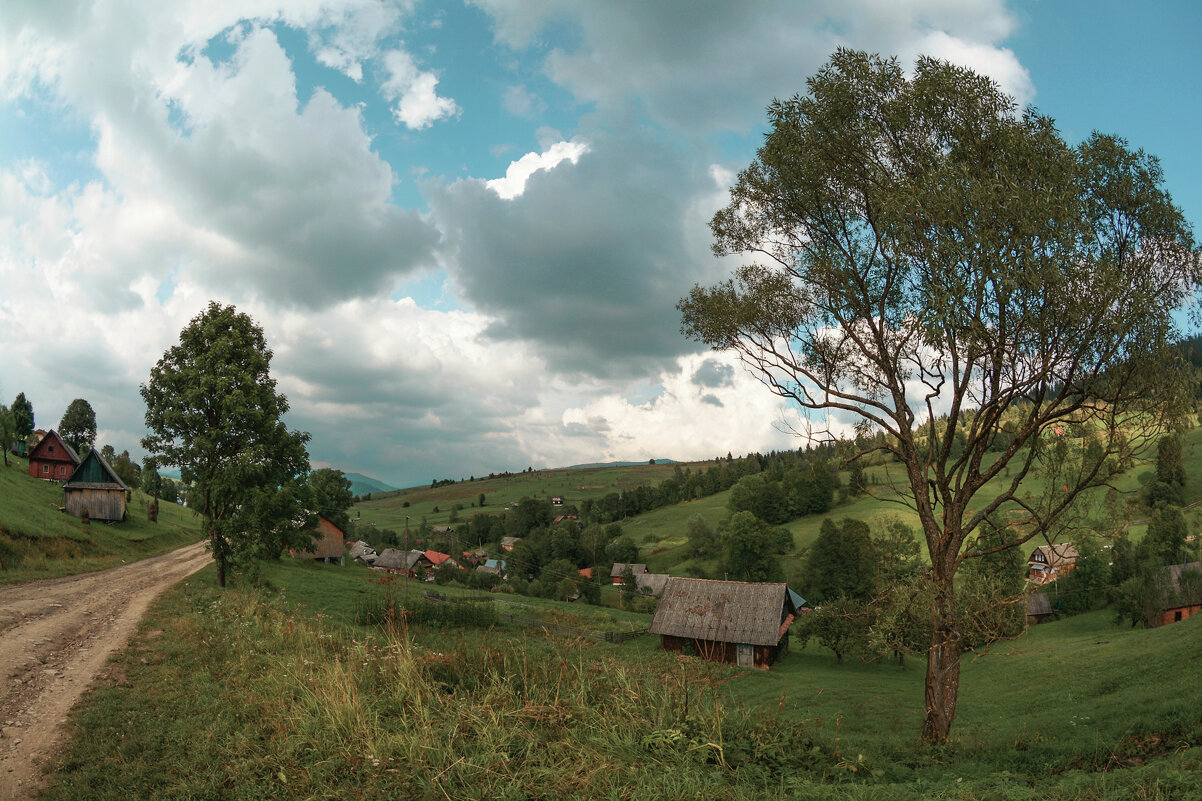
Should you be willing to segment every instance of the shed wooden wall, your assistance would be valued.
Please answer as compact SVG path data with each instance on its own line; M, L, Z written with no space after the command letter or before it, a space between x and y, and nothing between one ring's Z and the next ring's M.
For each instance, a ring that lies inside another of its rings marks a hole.
M661 635L661 646L665 651L682 652L686 643L691 642L698 656L707 660L732 664L737 664L738 644L703 640L695 640L669 635ZM788 653L788 636L787 632L776 646L754 646L754 663L757 668L766 669L772 667L779 658Z
M68 489L64 488L64 505L68 514L81 518L86 507L90 519L100 520L119 521L124 520L126 509L126 492L118 488L110 489Z

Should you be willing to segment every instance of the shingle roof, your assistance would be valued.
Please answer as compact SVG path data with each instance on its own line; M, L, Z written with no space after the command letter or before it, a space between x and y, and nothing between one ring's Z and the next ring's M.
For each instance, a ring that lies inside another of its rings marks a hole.
M1032 561L1037 553L1042 552L1045 558L1046 564L1050 567L1074 563L1079 554L1075 546L1070 543L1061 543L1052 545L1042 545L1037 547L1028 561Z
M650 628L650 633L693 639L767 646L773 646L780 642L782 625L787 616L795 612L784 583L753 583L670 577L660 600Z
M648 573L644 574L637 574L636 579L637 585L640 590L646 590L652 595L657 597L661 596L670 577L668 574L661 574Z
M421 551L404 551L390 548L379 554L372 566L400 570L411 570L416 562L425 554Z
M649 572L646 564L638 563L615 563L611 570L611 578L619 578L623 577L626 568L629 567L635 576Z

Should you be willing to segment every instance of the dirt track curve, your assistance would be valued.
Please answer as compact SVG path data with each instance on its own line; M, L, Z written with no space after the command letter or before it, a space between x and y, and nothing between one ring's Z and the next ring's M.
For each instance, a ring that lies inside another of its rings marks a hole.
M107 662L109 656L126 645L151 602L168 587L205 566L212 560L203 542L165 554L96 573L0 587L0 799L11 801L32 798L41 778L41 766L60 744L66 715Z

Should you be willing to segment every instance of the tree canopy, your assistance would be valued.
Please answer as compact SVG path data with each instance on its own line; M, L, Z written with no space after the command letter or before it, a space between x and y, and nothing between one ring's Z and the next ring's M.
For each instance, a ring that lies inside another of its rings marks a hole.
M57 431L64 441L68 444L78 453L83 454L85 447L90 449L97 435L97 424L95 412L89 402L81 398L76 398L68 406L59 424Z
M9 409L13 413L16 426L16 435L19 439L23 440L33 432L35 424L34 411L32 405L26 398L24 392L19 392Z
M179 344L170 347L152 369L149 381L140 388L147 408L145 421L150 434L141 441L157 465L178 465L183 481L192 485L188 504L203 514L205 532L217 564L219 584L224 586L228 569L248 556L277 555L285 545L306 546L299 533L309 526L304 506L308 496L303 483L308 470L307 433L289 431L281 418L289 407L285 396L277 392L269 368L272 355L261 328L234 307L212 302L181 331Z
M345 532L349 525L348 511L354 502L354 496L351 490L351 483L340 470L329 468L321 468L308 473L309 504L312 511L325 517Z
M731 350L772 390L802 411L811 439L835 439L834 415L855 417L869 447L901 463L898 497L918 516L931 564L931 618L923 736L929 741L946 741L955 714L962 644L954 576L963 560L984 554L966 543L986 518L999 514L1007 535L997 548L1009 548L1050 531L1072 512L1080 492L1105 484L1123 458L1146 453L1179 415L1185 387L1174 312L1192 300L1202 269L1189 226L1164 189L1159 161L1116 137L1096 133L1075 147L1063 141L1051 118L1019 107L988 78L949 63L920 57L910 78L897 60L841 49L808 83L808 94L770 104L766 141L731 191L731 203L711 221L717 255L746 254L732 278L711 287L695 287L680 304L685 334L716 348ZM1040 473L1042 493L1023 480ZM988 497L976 495L990 481Z

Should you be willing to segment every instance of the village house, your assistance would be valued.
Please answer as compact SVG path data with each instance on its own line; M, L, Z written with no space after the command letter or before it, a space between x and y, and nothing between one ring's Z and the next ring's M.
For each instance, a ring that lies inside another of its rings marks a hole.
M799 612L785 583L753 583L672 577L667 582L650 627L650 633L660 635L663 650L691 653L708 660L768 669L788 652L788 629Z
M66 481L82 461L75 452L60 436L56 431L51 430L30 450L28 460L28 470L31 477L47 480Z
M1158 625L1165 625L1187 619L1202 610L1202 563L1197 562L1167 566L1163 569L1158 579L1162 589L1162 611Z
M501 539L500 544L501 548L506 551L512 551L517 543L521 541L522 537L506 536Z
M1028 579L1037 584L1044 584L1054 580L1073 568L1079 555L1077 549L1070 543L1038 546L1032 553L1028 561L1029 572Z
M289 551L291 556L297 558L308 558L330 563L345 564L345 534L339 527L322 515L318 515L317 524L315 528L317 536L310 547L306 549Z
M370 565L374 563L378 555L372 546L364 541L356 541L350 547L349 552L349 556L352 561L358 560Z
M502 579L506 579L506 563L504 560L492 559L488 559L476 567L476 572L486 574L495 575Z
M378 555L372 566L373 569L404 576L408 578L414 578L416 574L416 569L424 556L424 551L415 550L405 551L389 548Z
M431 550L424 551L423 566L431 570L446 564L450 565L461 570L463 569L462 565L456 560L448 554L443 553Z
M125 519L128 488L102 457L99 451L94 449L82 461L63 484L64 509L75 517L114 522Z
M616 563L612 566L611 573L612 585L622 585L625 573L628 567L637 580L639 576L649 573L647 566L641 563L637 564L631 563Z

